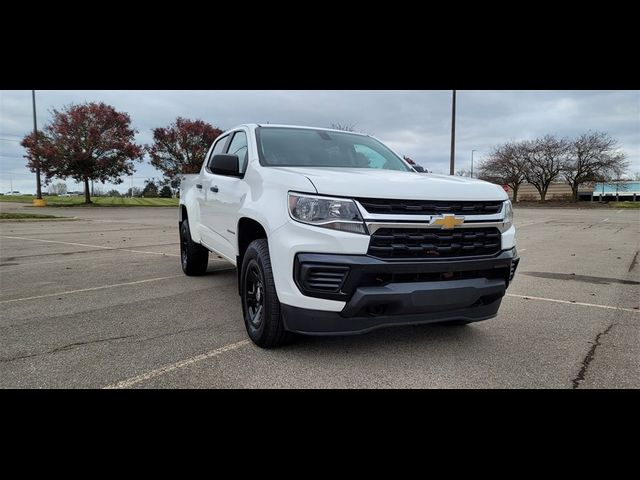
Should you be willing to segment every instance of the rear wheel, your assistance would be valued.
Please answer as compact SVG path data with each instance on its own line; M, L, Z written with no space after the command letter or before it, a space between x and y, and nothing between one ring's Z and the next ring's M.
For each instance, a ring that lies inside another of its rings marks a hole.
M188 220L184 219L181 224L180 229L181 264L184 273L189 276L197 276L202 275L207 272L209 250L192 240L189 227Z
M248 335L255 344L263 348L272 348L287 343L292 335L285 330L272 272L267 240L262 238L252 242L248 247L243 257L241 276L241 290L242 306L245 325Z

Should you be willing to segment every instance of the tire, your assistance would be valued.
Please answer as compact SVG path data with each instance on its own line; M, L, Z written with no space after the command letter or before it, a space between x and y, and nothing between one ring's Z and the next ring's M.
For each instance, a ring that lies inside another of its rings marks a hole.
M208 258L209 252L206 248L192 240L189 227L188 220L186 219L181 222L180 230L181 264L184 273L189 276L199 276L206 273L208 265Z
M241 273L241 295L243 318L248 335L255 344L262 348L273 348L288 343L292 337L291 333L285 330L272 272L267 239L259 239L252 242L248 247L243 257Z

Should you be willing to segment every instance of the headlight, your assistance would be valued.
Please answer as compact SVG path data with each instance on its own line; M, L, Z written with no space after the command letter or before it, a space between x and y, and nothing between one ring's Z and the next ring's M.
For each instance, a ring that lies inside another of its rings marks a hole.
M508 230L512 226L513 222L513 211L512 204L510 200L505 200L503 208L504 215L503 219L503 223L501 227L501 231L504 232Z
M290 216L295 220L307 224L355 233L362 234L367 234L362 218L354 201L348 199L325 197L301 194L289 192L288 203Z

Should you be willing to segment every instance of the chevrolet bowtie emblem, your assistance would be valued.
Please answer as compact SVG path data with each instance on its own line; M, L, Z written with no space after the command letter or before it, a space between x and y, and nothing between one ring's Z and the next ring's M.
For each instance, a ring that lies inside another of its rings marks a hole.
M456 226L464 223L464 217L459 217L452 214L445 214L439 217L432 218L429 225L439 225L443 229L452 229Z

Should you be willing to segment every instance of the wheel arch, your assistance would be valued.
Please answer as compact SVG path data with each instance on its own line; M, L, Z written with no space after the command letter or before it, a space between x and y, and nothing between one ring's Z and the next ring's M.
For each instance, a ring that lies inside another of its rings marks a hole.
M184 221L182 220L188 219L188 213L187 208L185 204L180 204L179 213L178 223L180 224Z
M237 229L237 251L236 264L238 287L238 293L241 294L241 287L240 282L242 265L244 254L250 243L253 241L261 238L268 239L267 231L261 223L253 218L247 217L241 217L238 222Z

